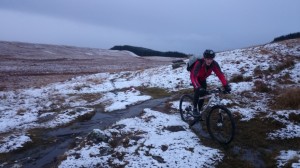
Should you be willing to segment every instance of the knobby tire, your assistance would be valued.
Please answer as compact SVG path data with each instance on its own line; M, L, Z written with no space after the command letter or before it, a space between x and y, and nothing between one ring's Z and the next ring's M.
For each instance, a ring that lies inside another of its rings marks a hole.
M220 105L214 105L210 110L207 117L206 122L208 131L211 137L217 141L222 144L228 144L233 140L235 132L235 123L232 116L230 111L225 107Z
M190 113L192 112L193 104L193 97L190 95L183 95L180 100L179 108L181 117L182 120L186 122L188 121L188 117L190 117L190 116L189 112Z

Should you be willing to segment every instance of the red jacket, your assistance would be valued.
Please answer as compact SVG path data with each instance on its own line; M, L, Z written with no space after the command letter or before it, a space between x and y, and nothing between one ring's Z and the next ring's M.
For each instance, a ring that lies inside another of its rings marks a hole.
M220 68L219 64L214 60L213 61L210 66L207 66L204 59L201 59L196 61L191 71L190 76L191 81L193 85L196 89L200 87L201 86L200 83L206 80L207 77L211 75L212 71L215 73L221 82L223 86L227 85L227 81L225 77Z

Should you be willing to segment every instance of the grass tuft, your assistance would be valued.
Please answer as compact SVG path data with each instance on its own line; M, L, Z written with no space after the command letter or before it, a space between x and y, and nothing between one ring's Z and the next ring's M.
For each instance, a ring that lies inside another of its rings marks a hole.
M252 77L245 77L241 74L235 74L235 76L234 74L230 80L230 82L235 83L244 82L248 82L252 80Z
M171 93L164 89L155 87L151 88L147 87L138 87L137 91L138 90L139 90L143 93L147 95L151 95L150 96L155 99L158 98L166 97L167 96L171 96L172 93Z
M256 80L254 83L255 89L254 87L254 91L260 92L263 93L268 93L272 91L272 90L264 81L260 80Z
M283 88L285 89L280 89L275 96L273 105L272 107L276 109L290 109L299 110L300 108L300 88Z
M295 63L294 59L296 58L291 57L287 57L284 59L280 60L280 63L276 65L271 66L266 70L262 70L260 66L257 66L254 70L254 76L261 78L264 78L262 77L267 76L273 74L277 74L282 71L282 70L287 69L294 67Z
M292 113L290 113L289 116L289 120L295 122L296 123L300 123L300 114Z
M277 79L277 82L280 84L295 84L295 82L293 82L289 73L285 73L284 75Z
M285 69L291 68L294 67L295 63L296 62L294 62L292 57L286 57L288 58L282 61L284 62L282 62L278 65L275 67L275 73L277 73Z

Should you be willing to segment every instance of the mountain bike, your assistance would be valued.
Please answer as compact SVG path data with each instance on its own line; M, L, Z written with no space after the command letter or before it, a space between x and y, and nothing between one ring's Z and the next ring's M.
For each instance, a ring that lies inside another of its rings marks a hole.
M182 95L180 101L179 108L182 120L186 122L193 121L189 124L192 126L199 121L207 121L206 122L206 126L209 133L212 138L222 144L229 144L233 140L235 132L235 123L231 113L226 106L221 105L221 101L220 94L225 94L227 93L220 88L215 88L217 89L207 90L207 94L204 96L199 98L199 100L203 99L209 101L203 105L203 110L199 109L199 105L197 105L198 110L201 116L197 116L193 115L193 95L187 94ZM204 115L205 119L201 120Z

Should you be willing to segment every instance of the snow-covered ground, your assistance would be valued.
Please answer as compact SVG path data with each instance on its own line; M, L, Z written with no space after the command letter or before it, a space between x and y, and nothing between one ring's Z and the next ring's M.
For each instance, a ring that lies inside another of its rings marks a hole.
M118 167L125 165L128 167L195 167L214 166L216 162L221 160L223 154L218 150L203 146L196 135L190 131L189 132L188 124L184 123L177 115L170 115L148 109L144 109L145 113L142 117L138 117L130 119L125 119L116 123L113 128L105 130L102 133L101 130L95 130L110 138L113 134L119 137L128 136L128 141L121 142L122 145L112 149L108 143L102 142L84 146L84 148L79 147L78 149L71 150L67 152L68 158L58 167L108 167L111 165ZM122 159L114 156L121 155ZM80 158L76 158L77 154L81 156ZM172 130L172 127L177 129ZM135 136L130 135L131 134L135 134ZM107 152L100 152L104 150Z
M77 118L94 112L93 106L99 104L104 106L105 111L110 112L119 109L124 109L129 105L151 99L151 96L142 94L138 87L156 87L165 89L169 91L175 91L190 88L189 74L184 66L174 69L169 65L144 70L115 73L102 73L74 78L68 81L50 84L42 88L34 88L5 92L0 92L0 153L6 153L21 148L28 142L32 141L28 131L34 128L53 128L64 125L73 121ZM92 130L108 137L113 135L124 136L136 134L135 138L128 140L125 145L112 148L108 142L94 143L84 143L80 146L66 152L66 158L59 167L91 167L95 166L106 167L113 165L125 165L129 167L190 167L215 166L224 156L221 151L209 147L205 147L197 137L180 118L179 113L167 114L149 109L145 109L142 116L119 121L106 130ZM280 56L286 54L300 57L300 46L288 47L283 43L274 43L256 47L217 53L216 59L228 79L240 74L246 77L253 77L255 69L266 70L280 62L269 52L262 52L266 50L275 52ZM267 105L268 97L265 93L254 93L262 99L255 101L250 101L245 97L239 96L244 92L253 90L254 80L231 83L233 95L224 102L231 102L230 98L237 102L249 102L245 105L234 106L229 109L234 113L238 113L245 122L260 113L271 112ZM287 127L268 134L270 139L283 139L300 137L300 126L278 117L292 112L299 115L300 110L282 110L273 112L269 116L285 124ZM292 76L291 80L299 86L300 76L300 59L295 59L296 63L293 68L286 69L275 75L275 79L288 73ZM300 151L283 151L278 158L278 166L284 165L290 158L298 158L298 163L292 166L297 167L300 163ZM208 78L209 86L220 86L219 80L214 75ZM271 86L276 84L276 80L270 77L264 81ZM171 132L169 128L178 128ZM179 104L175 100L174 104Z

